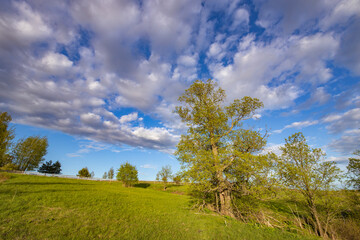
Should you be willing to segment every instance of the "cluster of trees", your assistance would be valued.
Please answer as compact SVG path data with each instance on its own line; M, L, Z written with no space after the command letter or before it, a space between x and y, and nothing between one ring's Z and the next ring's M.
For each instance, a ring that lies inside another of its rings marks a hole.
M38 172L48 174L60 174L61 172L61 163L58 161L57 161L54 163L53 164L51 160L43 164L38 170Z
M16 170L25 171L32 170L38 167L41 162L44 161L44 157L47 153L48 141L46 137L35 136L31 136L26 138L19 139L16 143L12 142L15 136L14 129L9 125L12 119L10 115L6 112L1 112L0 115L0 168L6 170Z
M127 187L128 187L132 186L138 182L138 172L135 166L131 165L131 164L127 162L123 164L122 164L118 170L117 171L116 179L121 182ZM87 167L85 167L80 170L79 170L77 175L78 177L93 178L94 176L94 172L90 172ZM109 171L104 173L103 178L104 179L113 179L114 175L114 169L111 167Z
M161 170L157 173L156 178L157 181L162 181L164 186L164 192L167 188L168 184L168 182L172 180L175 184L179 185L181 183L182 177L181 173L176 173L178 174L173 175L172 170L170 165L165 165L167 166L163 166Z
M114 170L112 166L108 172L104 172L103 177L103 179L113 179L114 175Z
M305 200L309 215L309 222L317 234L324 237L328 234L326 225L319 214L317 203L318 197L326 197L336 182L341 176L339 171L334 162L324 161L325 154L319 149L309 147L302 133L296 133L286 139L286 144L282 147L280 156L270 153L260 154L266 143L267 133L263 134L259 131L243 128L243 121L252 118L255 112L263 106L259 99L248 97L235 100L227 106L225 104L226 96L224 91L211 80L204 82L198 80L191 85L179 99L181 106L176 107L175 111L188 126L187 134L182 135L175 154L182 165L184 175L190 182L194 194L199 200L199 204L204 205L224 215L237 218L242 214L237 205L245 196L254 195L258 197L270 191L275 191L285 188L291 189L301 193ZM355 187L359 187L359 160L351 159L349 166L350 171L354 177L351 181ZM157 176L163 178L167 176L167 170Z

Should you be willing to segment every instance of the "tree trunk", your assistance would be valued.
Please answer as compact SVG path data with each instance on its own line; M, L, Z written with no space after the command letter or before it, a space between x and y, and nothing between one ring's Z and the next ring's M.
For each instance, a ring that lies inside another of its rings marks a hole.
M220 203L220 212L223 216L224 215L232 217L235 217L233 213L232 205L231 192L230 190L226 189L220 192L219 191Z
M316 209L315 203L314 203L313 199L309 199L309 205L310 213L315 225L315 230L319 236L323 237L327 237L327 235L324 231L322 227L321 222L320 222L318 213Z

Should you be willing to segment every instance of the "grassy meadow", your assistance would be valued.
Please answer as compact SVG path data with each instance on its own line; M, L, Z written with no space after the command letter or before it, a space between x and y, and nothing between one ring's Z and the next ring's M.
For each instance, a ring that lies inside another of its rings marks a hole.
M142 182L131 188L124 188L120 182L108 182L94 181L14 174L7 174L8 179L4 178L0 180L0 239L258 239L317 239L316 237L297 234L275 228L269 228L254 224L248 224L214 214L210 212L199 212L191 209L191 197L186 194L186 186L169 186L167 191L162 191L162 185L158 184Z

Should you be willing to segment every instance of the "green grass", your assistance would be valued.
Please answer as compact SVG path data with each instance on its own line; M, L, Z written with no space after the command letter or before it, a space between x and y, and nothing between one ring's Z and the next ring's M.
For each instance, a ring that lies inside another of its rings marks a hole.
M11 178L0 183L0 239L258 239L314 239L314 237L298 235L277 229L247 224L214 214L193 211L190 207L190 196L183 194L187 187L170 185L167 192L160 191L163 185L143 182L132 188L124 188L120 182L101 182L81 180L11 174Z

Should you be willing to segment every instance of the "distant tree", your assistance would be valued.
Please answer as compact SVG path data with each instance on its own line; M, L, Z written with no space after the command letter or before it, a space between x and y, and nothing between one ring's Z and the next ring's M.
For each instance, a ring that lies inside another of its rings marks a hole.
M83 177L90 178L91 176L91 175L87 167L85 167L80 170L79 171L77 175L79 177Z
M107 179L108 177L108 176L107 172L104 172L103 177L103 179Z
M10 123L12 119L10 115L6 112L1 112L0 115L0 167L2 167L7 164L11 163L11 158L9 154L8 154L10 147L12 143L11 141L14 139L14 129L10 127L9 126Z
M305 197L307 208L313 222L315 231L317 234L323 237L327 237L327 233L320 219L316 203L316 200L320 193L322 193L330 189L335 180L339 178L340 170L335 166L335 162L326 162L322 161L325 155L320 148L311 149L306 142L306 140L302 133L296 133L284 140L286 141L285 146L280 148L282 153L278 161L278 169L281 179L286 186L297 190Z
M182 176L181 173L178 173L173 176L173 180L175 183L175 184L179 185L180 184L182 180Z
M14 158L14 164L16 164L21 171L32 170L38 167L40 163L44 160L44 156L47 154L48 141L46 137L33 136L25 139L20 139L15 146L13 150L12 154Z
M108 174L108 179L113 179L114 175L114 170L112 166L110 169L110 171L109 169L107 176Z
M90 178L94 178L95 174L93 170L90 174Z
M56 174L60 174L61 172L61 163L58 161L57 161L54 163L53 164L51 160L43 164L38 170L38 172L43 173Z
M128 187L138 182L138 171L137 171L135 166L132 165L127 162L127 163L121 165L119 169L118 170L117 177L116 175L117 180L122 181L125 186Z
M347 171L349 179L348 184L358 190L360 190L360 158L349 158L349 163L347 167L348 173ZM354 152L354 155L356 155L360 157L360 150L358 150Z
M166 190L168 181L171 179L172 179L172 173L171 166L167 165L167 166L162 167L162 169L157 173L156 180L161 181L163 182L164 186L164 190Z

